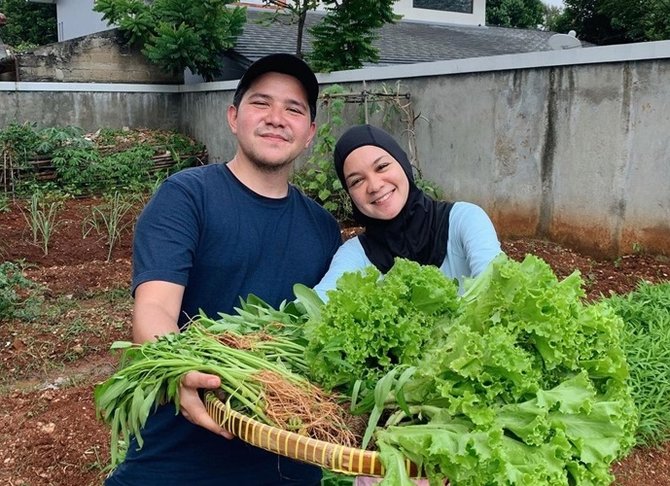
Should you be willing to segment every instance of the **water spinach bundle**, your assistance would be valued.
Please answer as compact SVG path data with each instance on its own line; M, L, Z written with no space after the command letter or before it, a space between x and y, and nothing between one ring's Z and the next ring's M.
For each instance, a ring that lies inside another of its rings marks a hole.
M142 429L150 415L158 405L172 402L175 406L175 414L179 412L179 390L182 377L188 372L197 371L221 376L221 387L232 408L264 423L325 440L334 440L353 447L359 439L348 431L344 408L305 379L304 345L297 325L303 318L303 313L290 303L276 311L255 296L250 296L237 311L237 315L224 315L218 321L201 314L182 333L171 333L141 345L128 342L117 342L111 348L124 350L120 369L110 378L96 386L94 394L98 416L111 425L111 464L114 468L122 459L118 447L120 438L127 443L134 436L140 449L143 444Z

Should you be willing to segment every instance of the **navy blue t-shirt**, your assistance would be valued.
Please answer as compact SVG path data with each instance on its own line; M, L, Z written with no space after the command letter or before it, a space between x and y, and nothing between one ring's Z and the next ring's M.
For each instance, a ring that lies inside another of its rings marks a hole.
M185 286L180 325L185 323L201 309L210 317L216 318L218 312L231 313L240 300L253 293L275 307L284 300L293 300L292 286L297 282L312 287L321 279L341 241L339 228L334 218L320 206L291 186L286 198L272 199L258 195L242 184L224 164L214 164L182 171L168 178L145 208L136 225L133 252L133 273L132 292L144 281L161 280ZM134 439L130 444L126 459L106 482L107 486L195 485L304 485L319 484L321 469L266 452L236 439L229 440L194 425L175 412L174 403L161 406L151 417L142 432L144 444L139 452Z

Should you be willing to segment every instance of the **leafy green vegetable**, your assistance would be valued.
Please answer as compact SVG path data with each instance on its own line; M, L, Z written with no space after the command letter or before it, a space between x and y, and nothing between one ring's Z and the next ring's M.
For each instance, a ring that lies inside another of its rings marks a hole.
M382 279L379 270L371 266L360 272L345 273L337 282L337 289L328 292L329 301L320 309L320 318L309 320L305 332L308 342L306 357L313 379L327 389L339 387L351 393L356 380L373 383L395 365L413 363L418 360L439 316L449 316L455 311L457 304L457 287L455 283L445 278L438 268L431 266L423 266L405 259L397 259L394 265Z
M552 484L610 484L609 465L633 445L637 414L628 386L628 370L620 339L623 323L610 307L603 303L588 305L583 302L582 282L578 272L559 282L546 262L529 255L520 264L500 254L485 272L468 284L455 318L440 322L441 327L411 377L391 391L387 381L375 407L376 414L382 408L389 410L402 391L402 408L410 412L399 425L377 430L376 439L389 470L384 484L397 484L396 475L405 474L389 451L395 449L424 467L429 478L435 481L446 477L455 485L512 484L529 485Z
M124 350L121 369L103 383L96 385L94 392L97 415L111 425L111 464L116 467L120 459L117 447L119 437L128 440L134 435L140 448L143 444L141 432L150 414L158 405L170 402L175 403L175 414L179 412L179 389L182 377L192 370L221 376L221 388L228 396L234 408L265 423L274 424L264 413L262 387L256 376L260 371L272 371L291 383L306 384L306 379L288 369L287 365L305 369L302 359L304 347L278 335L271 340L260 341L250 350L232 348L219 339L222 335L213 333L212 329L227 324L211 320L204 316L197 320L192 322L186 330L178 334L173 333L162 336L153 342L147 342L141 345L123 342L114 344L113 348ZM260 314L267 304L262 305L250 304L246 309L255 308ZM225 336L236 338L235 332L228 329Z

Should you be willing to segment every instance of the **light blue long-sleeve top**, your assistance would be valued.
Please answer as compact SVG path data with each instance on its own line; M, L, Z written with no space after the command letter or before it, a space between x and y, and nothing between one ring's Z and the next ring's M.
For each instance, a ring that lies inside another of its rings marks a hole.
M466 202L455 202L449 214L449 233L446 256L440 267L443 274L450 278L457 278L459 285L459 290L463 292L463 284L466 278L476 276L484 270L488 265L502 250L494 226L485 211L477 205ZM345 242L338 250L334 256L327 272L314 289L323 300L327 301L327 291L335 288L337 280L343 273L359 270L372 264L365 252L359 238L355 237Z

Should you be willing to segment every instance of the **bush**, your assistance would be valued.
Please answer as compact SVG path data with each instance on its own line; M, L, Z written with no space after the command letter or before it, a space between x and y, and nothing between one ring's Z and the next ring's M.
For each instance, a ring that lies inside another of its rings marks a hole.
M48 192L56 190L77 196L81 195L111 193L120 190L136 192L147 192L156 184L156 179L162 180L170 174L189 166L203 162L197 158L205 150L204 146L179 133L158 130L100 129L96 133L86 134L77 126L38 128L32 123L19 124L13 123L0 131L0 154L6 162L0 180L4 182L3 192L29 196L35 191Z

